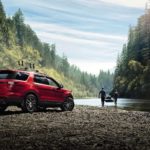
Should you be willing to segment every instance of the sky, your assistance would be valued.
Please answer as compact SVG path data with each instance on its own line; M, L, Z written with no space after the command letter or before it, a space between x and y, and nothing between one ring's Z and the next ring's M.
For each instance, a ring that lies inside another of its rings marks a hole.
M24 15L25 19L25 23L30 25L42 42L46 42L50 44L56 44L57 54L61 56L64 54L66 55L70 64L73 64L80 68L81 71L85 71L92 74L98 75L100 70L106 71L109 70L112 72L115 70L117 55L121 53L123 44L127 42L128 32L130 26L136 25L138 18L144 13L145 5L148 0L31 0L1 0L4 6L6 12L9 17L13 16L16 11L20 8Z

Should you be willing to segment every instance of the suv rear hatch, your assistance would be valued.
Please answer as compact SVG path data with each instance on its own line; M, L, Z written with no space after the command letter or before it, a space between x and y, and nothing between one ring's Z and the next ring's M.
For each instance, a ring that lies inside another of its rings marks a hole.
M6 95L7 95L8 91L9 91L13 84L13 80L15 77L16 76L16 72L15 71L7 70L0 70L0 97Z
M25 89L29 86L26 84L25 83L29 76L29 74L21 71L5 70L0 70L0 97L5 96L7 96L9 91L10 92L11 92L12 95L12 92L17 94L18 93L22 93L24 89Z

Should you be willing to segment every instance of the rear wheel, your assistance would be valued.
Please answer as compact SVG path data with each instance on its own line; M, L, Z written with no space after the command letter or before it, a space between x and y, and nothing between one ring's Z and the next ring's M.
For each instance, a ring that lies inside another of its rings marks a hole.
M0 105L0 112L4 112L6 110L7 106L5 105Z
M37 97L33 94L30 94L26 95L26 96L24 100L22 110L26 112L30 112L31 113L37 111Z
M65 111L72 111L74 107L74 103L73 98L69 97L64 101L64 102L61 107L62 110Z

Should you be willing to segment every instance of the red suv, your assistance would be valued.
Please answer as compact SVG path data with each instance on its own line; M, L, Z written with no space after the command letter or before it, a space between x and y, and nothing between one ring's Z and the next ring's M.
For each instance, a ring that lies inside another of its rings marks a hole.
M64 89L62 84L60 84L55 80L52 78L37 72L33 72L16 70L0 70L0 112L2 112L8 107L6 106L14 105L22 108L22 110L28 112L32 112L36 111L41 108L44 109L48 107L59 107L64 111L72 111L74 107L74 103L73 98L71 91Z

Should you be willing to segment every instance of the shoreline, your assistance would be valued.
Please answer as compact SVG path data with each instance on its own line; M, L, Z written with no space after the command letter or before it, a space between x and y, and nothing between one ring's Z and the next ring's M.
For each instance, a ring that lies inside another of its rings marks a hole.
M150 112L150 102L149 100L145 100L131 99L120 99L119 97L118 102L116 106L114 102L105 102L104 106L107 107L116 107L120 109L124 109L129 111L133 111L131 110L135 111ZM101 100L97 98L95 99L76 99L74 100L76 105L89 106L96 106L101 107Z
M0 115L0 143L1 149L6 150L20 150L27 149L25 150L38 149L59 149L69 149L73 150L78 149L86 149L93 150L97 149L116 150L126 150L130 149L141 150L141 149L148 150L150 149L150 112L129 111L116 108L109 107L83 106L76 106L72 112L63 112L59 110L55 109L50 109L45 112L36 112L32 114L27 113L23 113L18 109L14 107L10 107L6 112Z

